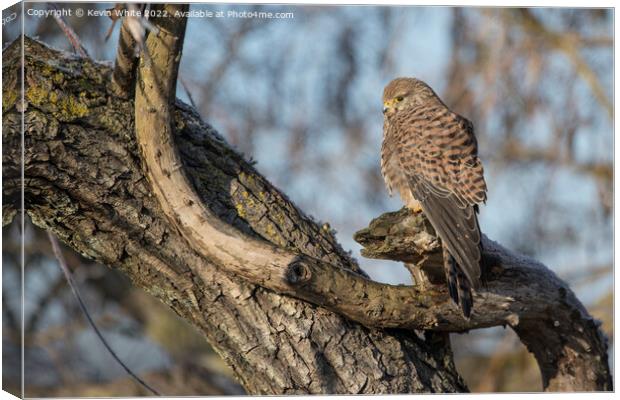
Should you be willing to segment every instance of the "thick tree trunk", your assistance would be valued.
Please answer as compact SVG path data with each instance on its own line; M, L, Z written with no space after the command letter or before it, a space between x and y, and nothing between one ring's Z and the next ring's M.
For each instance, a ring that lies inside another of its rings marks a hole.
M214 261L198 255L166 220L144 177L134 135L133 102L116 98L109 86L111 71L107 66L54 51L38 42L25 38L25 104L20 104L19 72L21 55L17 41L3 52L4 223L10 221L20 203L20 155L21 109L25 109L24 203L27 213L36 225L54 232L62 241L85 256L126 272L133 282L163 301L200 330L233 370L248 393L282 394L299 393L376 393L455 392L467 390L455 369L445 333L418 335L409 330L369 328L315 305L251 284L223 271ZM251 236L266 239L273 244L363 275L353 260L339 246L332 234L302 213L223 141L216 132L180 102L175 110L176 142L189 178L211 211L224 221Z

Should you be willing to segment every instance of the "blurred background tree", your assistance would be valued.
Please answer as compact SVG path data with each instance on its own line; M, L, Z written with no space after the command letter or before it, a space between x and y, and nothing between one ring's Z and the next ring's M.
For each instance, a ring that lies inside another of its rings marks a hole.
M378 168L382 126L381 97L383 86L395 76L415 76L429 83L450 107L474 122L489 189L489 201L481 211L481 230L507 247L539 259L570 284L592 314L603 321L613 358L612 281L613 75L613 9L523 9L491 8L210 5L192 5L192 10L293 12L293 19L193 18L189 20L177 93L247 157L256 161L258 169L303 209L329 223L341 243L361 259L352 235L380 213L401 207L399 201L388 197ZM118 272L87 261L65 249L95 319L126 362L165 395L233 394L242 392L225 365L198 334L164 306L135 288ZM123 373L85 325L42 232L27 224L25 281L26 395L103 396L147 394ZM542 386L535 361L511 331L499 328L451 336L457 364L472 391L538 391ZM19 365L19 232L16 223L3 229L3 381L6 389L19 377L9 365ZM119 26L104 40L112 22L107 17L71 17L66 19L79 35L92 58L114 60ZM68 51L73 51L53 19L25 16L26 34ZM397 263L363 260L364 269L376 280L393 283L410 283L409 273ZM60 8L109 9L113 4L72 4ZM20 33L14 25L3 26L4 45ZM25 5L33 9L46 9L46 3Z

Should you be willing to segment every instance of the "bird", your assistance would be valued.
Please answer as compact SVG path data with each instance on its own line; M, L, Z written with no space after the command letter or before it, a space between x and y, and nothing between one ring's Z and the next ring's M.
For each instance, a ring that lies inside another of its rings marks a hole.
M478 156L478 147L472 122L449 109L428 84L416 78L400 77L389 82L383 91L383 109L384 121L381 151L381 172L390 196L395 189L405 205L415 213L423 212L441 240L444 269L450 297L459 306L465 318L470 319L473 307L472 291L480 288L483 277L481 232L478 220L479 206L487 201L487 190L482 163Z

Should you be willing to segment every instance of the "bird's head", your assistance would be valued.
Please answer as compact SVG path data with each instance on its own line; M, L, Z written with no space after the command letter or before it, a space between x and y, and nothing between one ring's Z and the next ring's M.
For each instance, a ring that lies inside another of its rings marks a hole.
M425 104L431 101L439 100L437 96L431 88L424 82L415 78L396 78L385 87L383 95L383 114L389 117L401 111Z

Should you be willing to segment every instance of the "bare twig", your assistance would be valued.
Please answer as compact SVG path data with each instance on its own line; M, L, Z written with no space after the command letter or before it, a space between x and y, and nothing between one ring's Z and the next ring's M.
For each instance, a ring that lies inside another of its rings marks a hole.
M75 32L68 24L60 14L59 12L52 13L55 20L77 53L82 57L89 58L89 56L86 50L82 44L78 36ZM58 7L55 3L51 3L47 6L55 11L59 11Z
M145 382L137 375L122 361L111 347L98 328L81 297L79 290L66 263L58 242L54 235L48 231L48 236L52 246L55 255L69 285L84 315L92 328L104 346L110 354L132 378L154 395L160 396L160 393L159 393Z
M181 77L179 77L179 79L188 97L193 108L197 110L195 111L198 111L197 107L190 90L184 79Z
M111 13L110 15L111 23L108 29L104 38L104 42L107 42L111 36L118 20L119 19L118 12L123 9L123 5L121 3L117 3L113 8L108 9Z

